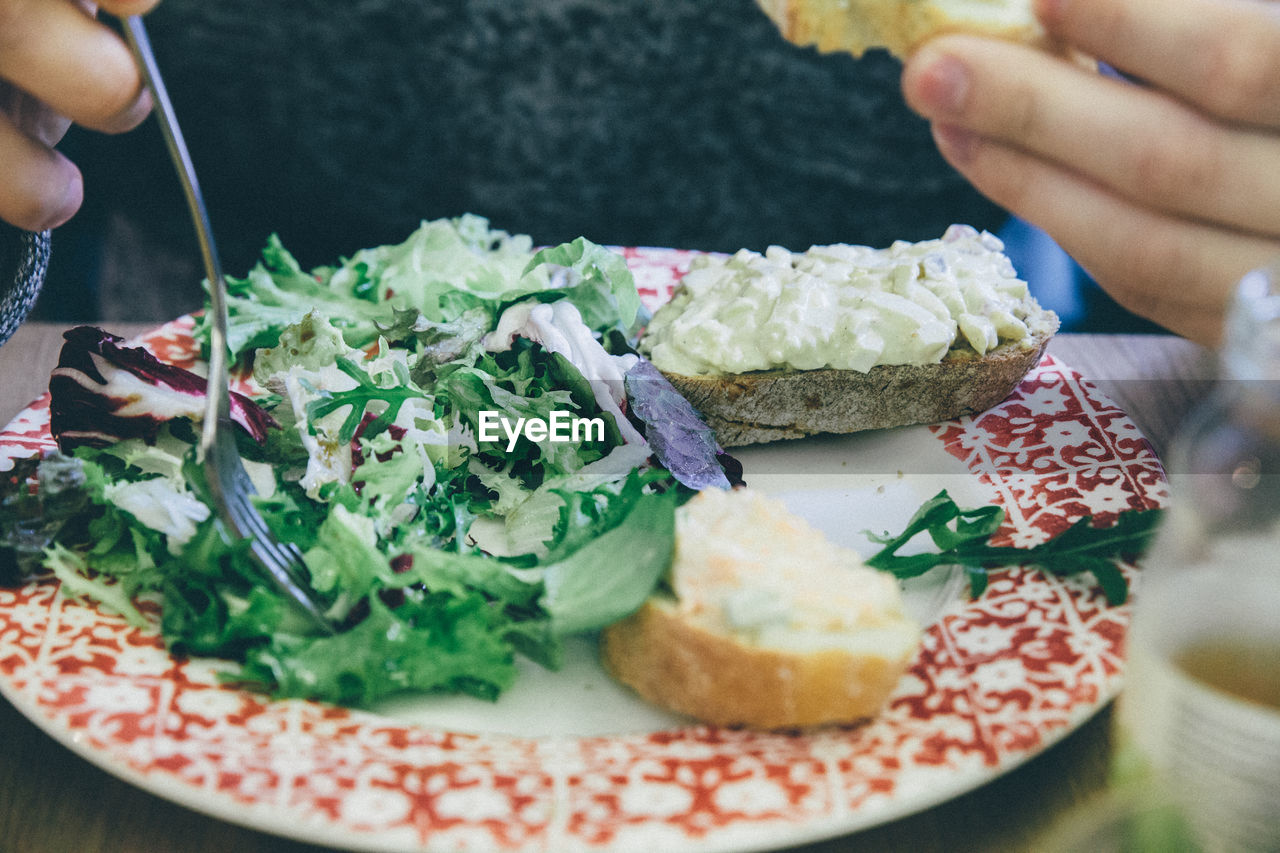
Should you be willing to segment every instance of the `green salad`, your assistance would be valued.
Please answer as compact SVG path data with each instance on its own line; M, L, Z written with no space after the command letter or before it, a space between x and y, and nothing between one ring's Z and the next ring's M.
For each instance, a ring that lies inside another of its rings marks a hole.
M61 451L31 465L40 487L6 499L10 517L23 516L22 500L43 500L41 564L58 576L66 593L89 595L139 624L157 627L172 652L236 660L235 682L271 693L364 706L401 691L457 691L492 700L513 682L518 655L554 669L565 636L597 629L635 610L659 583L672 557L676 507L700 489L731 486L734 464L685 400L631 346L646 317L623 257L583 239L537 251L529 238L495 230L481 217L427 221L402 244L362 250L334 266L305 271L274 237L249 275L229 280L229 346L251 386L232 401L239 445L258 492L255 500L276 537L301 548L313 587L338 630L331 636L311 633L210 508L196 450L205 381L91 326L71 330L51 384L51 429ZM207 327L198 319L194 336L208 347Z

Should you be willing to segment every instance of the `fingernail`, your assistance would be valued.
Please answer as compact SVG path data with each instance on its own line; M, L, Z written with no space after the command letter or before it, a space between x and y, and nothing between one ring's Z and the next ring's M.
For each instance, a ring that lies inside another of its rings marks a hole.
M153 105L149 90L142 88L131 104L116 115L107 120L100 129L108 133L122 133L136 128L150 113Z
M57 204L51 205L43 222L39 227L32 229L38 231L55 228L62 225L74 216L81 206L83 201L83 178L81 172L67 160L63 167L68 171L64 185L62 197Z
M954 115L963 112L970 88L969 73L964 63L955 56L937 51L926 45L912 61L914 67L920 69L914 73L914 87L917 98L928 111L948 115Z
M959 126L940 123L934 123L931 128L937 146L946 159L953 164L961 165L972 161L977 144L977 136L972 132Z

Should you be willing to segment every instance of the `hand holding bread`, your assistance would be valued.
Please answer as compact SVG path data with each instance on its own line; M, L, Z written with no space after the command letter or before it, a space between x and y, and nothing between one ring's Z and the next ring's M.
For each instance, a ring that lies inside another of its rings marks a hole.
M1045 229L1122 304L1174 331L1210 345L1218 340L1228 293L1241 275L1280 253L1280 97L1280 5L1256 0L1074 0L1038 4L1047 31L1144 83L1138 85L1098 75L1015 45L951 36L927 45L907 63L902 84L909 104L932 122L943 156L992 199Z
M909 105L931 122L943 156L989 198L1044 229L1123 306L1178 333L1210 345L1218 340L1229 291L1243 273L1280 255L1280 49L1280 5L1272 0L819 0L762 0L792 37L857 52L879 43L907 58L902 85ZM1136 85L1040 50L1046 45L1065 53L1090 57L1141 82ZM891 18L910 30L905 36L882 25Z

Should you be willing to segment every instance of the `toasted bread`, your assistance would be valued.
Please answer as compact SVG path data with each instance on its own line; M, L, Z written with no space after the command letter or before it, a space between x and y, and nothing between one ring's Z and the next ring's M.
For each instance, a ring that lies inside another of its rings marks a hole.
M922 423L935 423L986 410L1006 399L1027 373L1038 364L1059 323L1056 314L1044 310L1038 329L1028 341L1008 342L981 356L966 347L953 348L940 362L920 365L878 365L865 372L830 369L806 370L774 370L726 375L692 376L664 373L673 386L699 411L723 447L743 446L824 433L848 433Z
M680 510L675 558L666 592L655 594L634 614L604 630L600 644L605 669L650 702L712 724L767 729L786 729L855 722L878 714L918 649L920 630L903 612L896 579L863 565L855 553L837 547L779 503L746 489L703 492Z
M1053 49L1031 8L1031 0L757 0L758 4L780 29L786 39L800 45L812 45L823 51L845 51L859 56L869 48L882 47L904 58L928 38L946 32L967 32L991 36Z

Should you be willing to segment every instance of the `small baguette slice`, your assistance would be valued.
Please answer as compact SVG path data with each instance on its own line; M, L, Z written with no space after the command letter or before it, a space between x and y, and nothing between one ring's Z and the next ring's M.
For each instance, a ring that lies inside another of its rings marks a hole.
M1051 49L1049 42L1031 7L1031 0L757 0L758 4L779 28L786 39L802 46L814 45L821 51L843 51L858 55L873 47L883 47L903 59L930 37L947 32L966 32L991 36Z
M903 659L859 654L833 649L804 653L749 646L730 635L711 630L683 617L672 598L653 597L628 618L606 629L602 637L602 658L607 671L651 703L715 725L774 730L856 722L877 715L905 669Z
M651 703L717 725L775 730L853 723L878 714L919 649L920 628L904 613L896 579L865 566L854 552L838 547L778 502L745 488L727 492L709 489L680 509L675 559L668 580L669 592L655 594L636 612L601 632L601 657L607 672Z
M665 373L666 378L701 414L725 448L828 433L848 433L920 423L935 423L986 410L1004 400L1041 358L1059 323L1055 313L1045 310L1028 341L1007 342L982 356L967 348L955 348L939 363L919 365L878 365L865 372L832 369L760 371L740 374L693 376Z

